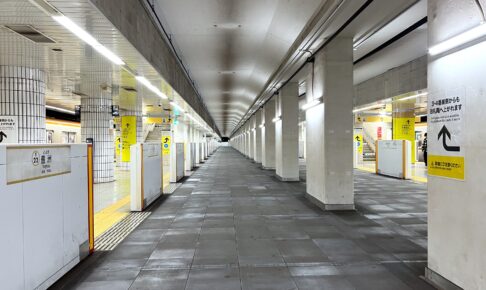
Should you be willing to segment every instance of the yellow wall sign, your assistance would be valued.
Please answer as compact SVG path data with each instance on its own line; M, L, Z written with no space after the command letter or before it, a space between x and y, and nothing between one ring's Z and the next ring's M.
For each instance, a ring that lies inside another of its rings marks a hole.
M171 136L162 136L162 151L163 155L168 155L170 154Z
M356 147L359 154L363 154L363 134L361 133L355 133L354 138L354 142L356 143Z
M456 179L460 180L464 180L465 176L465 172L464 167L465 163L464 161L464 157L460 156L445 156L429 155L428 158L428 174L431 175L444 177Z
M122 162L130 162L130 145L136 144L137 134L137 116L123 116L121 121L122 147Z
M411 150L412 148L411 161L414 164L416 159L415 148L415 117L398 117L393 119L393 140L407 140L411 142Z

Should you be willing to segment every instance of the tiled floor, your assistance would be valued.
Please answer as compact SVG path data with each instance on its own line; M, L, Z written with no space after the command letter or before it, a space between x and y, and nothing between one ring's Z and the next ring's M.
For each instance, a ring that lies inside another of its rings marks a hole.
M158 202L150 210L153 214L110 254L96 253L59 282L53 288L104 289L332 289L384 289L388 290L411 289L433 289L421 279L426 263L426 185L386 178L362 172L355 172L357 212L324 212L311 204L304 197L305 185L301 183L284 183L277 180L271 171L264 171L232 149L223 146L171 196L162 203Z

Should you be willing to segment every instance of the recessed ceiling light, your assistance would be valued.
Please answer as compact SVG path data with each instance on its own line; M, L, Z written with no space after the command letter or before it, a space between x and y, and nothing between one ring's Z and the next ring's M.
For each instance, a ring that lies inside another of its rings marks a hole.
M223 29L237 29L242 27L242 25L241 24L233 23L222 23L220 24L214 24L213 27Z
M220 71L217 73L225 75L232 74L236 74L236 71Z

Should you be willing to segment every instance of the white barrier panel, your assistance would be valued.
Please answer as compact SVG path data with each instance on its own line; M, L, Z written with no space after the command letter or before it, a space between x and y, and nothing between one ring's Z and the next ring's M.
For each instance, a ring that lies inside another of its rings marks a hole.
M0 289L46 289L89 254L91 248L92 218L92 207L89 206L92 192L91 174L88 174L89 159L91 147L85 144L59 145L49 145L0 145L0 210L1 232L0 247L3 251L0 261Z
M162 194L162 148L160 143L138 143L130 147L132 157L130 162L131 178L131 211L141 211L151 204L154 201Z
M184 160L185 162L184 151L184 143L177 143L176 146L176 180L178 181L184 177L185 171Z
M376 173L379 174L398 178L407 179L411 179L411 142L406 140L378 140L376 148Z

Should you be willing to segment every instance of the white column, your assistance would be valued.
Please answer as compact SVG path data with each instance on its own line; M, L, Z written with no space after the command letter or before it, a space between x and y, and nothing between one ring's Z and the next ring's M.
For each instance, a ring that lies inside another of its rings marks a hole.
M250 160L253 160L254 156L255 146L254 125L254 116L252 116L248 121L248 126L249 144L249 156L248 156Z
M112 111L112 95L110 91L103 87L103 84L112 84L112 65L97 55L85 56L89 59L82 63L80 90L84 95L81 99L81 140L93 139L93 167L94 183L110 182L114 181L114 138L112 124L113 120ZM87 55L93 54L90 48L86 48Z
M318 205L327 210L345 210L354 209L353 174L353 118L352 114L353 104L353 50L351 38L336 38L317 55L314 63L309 65L311 67L307 83L306 97L308 103L322 97L324 103L311 108L306 111L306 149L308 158L306 159L307 175L306 181L307 187L307 192Z
M17 132L17 138L9 133L7 136L2 136L2 143L27 143L31 144L38 143L45 143L46 132L45 127L46 112L45 101L45 73L38 69L16 66L8 66L0 65L0 116L10 116L16 118Z
M275 110L275 98L271 98L264 106L263 111L263 121L264 127L261 129L262 133L262 169L275 169L275 124L272 120L276 117Z
M277 177L283 181L299 181L298 148L298 82L290 82L281 89L277 98L276 105L276 115L281 118L275 123L276 143L276 171Z
M444 289L455 289L452 283L463 289L486 289L486 221L485 216L486 194L485 188L486 132L484 128L486 117L484 110L486 106L486 53L486 42L483 40L459 46L440 55L429 55L428 74L428 167L428 266L426 277ZM482 21L481 11L474 1L458 0L452 1L428 0L428 29L429 48L480 25ZM441 134L444 125L451 134ZM485 10L484 1L479 1Z
M263 113L263 109L260 109L256 112L255 117L255 154L254 159L256 163L262 163L262 127L261 129L262 122L263 116L262 118Z

